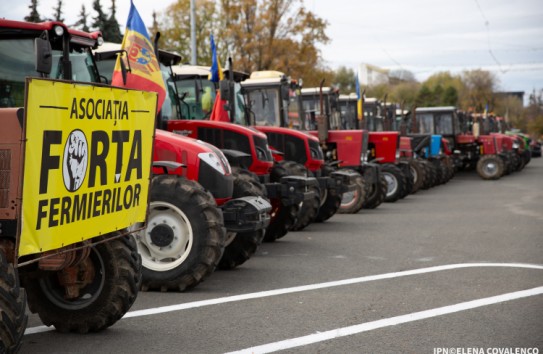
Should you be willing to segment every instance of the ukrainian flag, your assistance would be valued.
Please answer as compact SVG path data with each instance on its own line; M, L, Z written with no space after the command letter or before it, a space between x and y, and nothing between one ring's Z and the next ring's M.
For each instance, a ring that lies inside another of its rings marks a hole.
M147 91L152 91L158 93L158 100L157 111L161 108L166 95L164 80L151 42L146 28L139 14L132 1L127 22L126 29L121 48L125 50L128 54L128 60L130 65L131 71L127 77L126 85L123 84L120 62L121 58L119 55L113 74L112 81L112 85Z
M219 81L224 79L224 75L217 55L216 48L213 35L211 33L210 38L212 57L211 74L210 81L215 82L219 82Z
M357 72L356 74L355 82L356 84L357 104L357 118L358 120L362 120L363 116L363 99L360 87L359 76Z

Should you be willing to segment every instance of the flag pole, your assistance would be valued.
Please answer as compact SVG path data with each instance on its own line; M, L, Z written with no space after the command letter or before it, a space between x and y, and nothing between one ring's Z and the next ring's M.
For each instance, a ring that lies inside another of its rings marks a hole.
M191 44L191 64L196 66L197 62L196 38L196 19L195 0L190 0L190 22Z

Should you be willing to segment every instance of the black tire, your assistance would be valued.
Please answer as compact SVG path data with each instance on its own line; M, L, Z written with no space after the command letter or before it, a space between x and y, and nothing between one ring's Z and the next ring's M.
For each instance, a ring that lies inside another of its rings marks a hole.
M422 190L426 190L436 185L436 175L435 170L432 164L427 160L422 160L420 161L425 171L425 177L423 183Z
M504 173L505 167L503 161L499 156L495 155L485 155L481 156L477 164L477 172L482 179L489 180L495 180L500 178Z
M364 202L366 199L368 187L366 186L366 182L362 176L358 172L355 181L355 191L347 192L343 194L341 199L339 208L338 213L343 214L354 214L358 212L363 208ZM357 172L353 170L349 170L347 171Z
M400 196L400 200L411 194L413 189L414 183L414 177L412 173L410 168L406 169L399 168L402 173L405 179L405 183L406 183L404 187L403 192Z
M273 242L285 236L295 223L297 218L300 207L298 204L290 205L284 205L279 198L274 198L269 200L272 207L270 223L265 232L264 241L267 242ZM285 161L280 161L282 162L275 163L270 173L270 182L279 182L282 177L289 175L289 171L285 168Z
M388 188L388 184L381 172L380 177L378 182L369 186L367 194L368 198L364 201L363 206L364 209L375 209L384 202Z
M24 289L20 287L18 272L14 268L12 264L7 262L6 257L0 249L0 353L17 353L20 347L23 335L26 328L28 318L26 314L26 294Z
M42 276L37 279L21 273L22 282L27 292L29 308L33 313L37 313L45 325L49 326L53 325L59 332L69 332L84 333L100 331L110 326L123 317L135 301L141 282L141 261L133 236L125 236L93 245L88 258L76 266L80 282L92 271L92 280L79 290L79 295L73 299L66 299L66 288L60 285L59 281L63 273L74 269L70 268L56 272L41 272Z
M319 210L315 221L319 222L323 222L327 220L337 213L341 203L342 198L342 194L337 192L337 189L333 188L334 189L321 189L321 202ZM324 164L321 169L323 177L330 176L335 170L334 168L328 165Z
M295 223L290 230L293 231L301 231L315 220L318 214L321 202L321 192L320 187L316 184L315 184L308 187L308 191L313 192L313 196L308 200L304 200L302 204ZM285 168L289 171L289 175L309 177L314 177L314 174L301 164L291 161L285 161Z
M430 163L434 171L435 178L433 187L442 184L444 179L443 172L440 160L438 159L432 159L431 158Z
M387 189L385 198L385 202L394 202L400 199L401 196L404 192L406 185L406 177L402 172L400 168L392 164L389 163L381 165L382 170L382 174L387 182Z
M254 255L258 247L262 243L264 236L264 229L259 229L261 230L233 233L227 232L227 240L223 255L217 267L223 270L232 269L244 263ZM233 198L239 198L249 196L256 196L265 198L265 189L259 181L257 175L252 175L250 171L243 170L244 172L238 168L233 168L234 183Z
M150 191L150 201L147 228L139 233L137 238L138 250L142 256L143 270L143 281L142 290L159 290L163 291L174 290L183 291L193 288L213 272L222 256L225 246L226 236L222 216L212 196L208 193L197 183L178 176L170 175L161 175L153 178Z
M445 155L442 160L442 165L443 163L446 173L446 182L450 181L454 176L455 173L454 164L450 156L446 155Z
M420 161L416 160L410 160L409 163L411 174L413 177L413 186L411 192L412 195L422 188L424 182L425 176L425 170Z

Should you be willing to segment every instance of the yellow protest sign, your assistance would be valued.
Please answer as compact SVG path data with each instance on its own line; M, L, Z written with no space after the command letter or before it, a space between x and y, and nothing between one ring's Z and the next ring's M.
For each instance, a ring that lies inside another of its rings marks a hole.
M136 223L145 221L147 206L157 99L157 93L43 79L28 78L27 83L27 97L25 105L25 132L24 173L22 200L22 224L19 251L19 256L52 250L127 227Z

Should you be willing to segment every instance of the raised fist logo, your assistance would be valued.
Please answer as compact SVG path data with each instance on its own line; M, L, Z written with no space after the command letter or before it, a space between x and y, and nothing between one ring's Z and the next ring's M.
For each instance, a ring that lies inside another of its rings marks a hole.
M80 130L73 130L70 134L66 143L64 151L63 176L64 184L67 190L73 192L78 190L82 184L86 174L88 151L88 145L84 133Z

